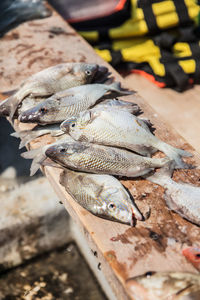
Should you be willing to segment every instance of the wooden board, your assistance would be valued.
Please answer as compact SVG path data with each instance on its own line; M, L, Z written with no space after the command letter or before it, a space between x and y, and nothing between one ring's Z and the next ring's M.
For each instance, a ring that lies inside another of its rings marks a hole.
M135 228L125 225L108 221L95 217L78 205L65 191L63 187L59 185L59 170L51 167L45 167L45 173L61 200L72 217L79 225L80 229L84 234L91 248L96 251L101 265L101 270L105 275L113 290L117 299L124 300L129 299L125 285L125 280L130 277L139 275L149 271L182 271L197 272L193 266L187 262L180 252L182 248L192 245L200 245L200 231L198 227L184 220L178 215L168 210L163 199L163 188L159 187L144 180L128 180L122 182L127 186L134 197L138 206L143 213L151 207L151 217L144 222L138 222ZM7 91L14 89L28 76L49 66L64 62L96 62L108 66L78 34L73 31L68 24L54 12L50 18L26 23L9 33L0 42L0 92ZM140 96L129 96L127 100L137 102L156 127L156 134L162 139L175 146L183 148L192 152L194 157L186 161L199 165L200 158L191 146L167 124L149 106ZM199 185L200 169L179 171L175 172L174 178ZM55 35L49 31L53 27L62 27L63 33ZM31 145L35 147L43 143L47 143L48 139L43 137ZM123 81L121 77L110 67L117 80ZM137 89L137 86L131 84L128 88ZM16 123L20 129L21 125Z
M128 85L132 85L136 86L138 92L149 104L149 105L175 128L179 134L183 136L200 154L200 96L199 98L200 90L200 86L197 85L191 89L189 89L183 93L179 93L171 89L161 89L155 86L155 85L144 78L136 74L132 74L126 77L125 81Z

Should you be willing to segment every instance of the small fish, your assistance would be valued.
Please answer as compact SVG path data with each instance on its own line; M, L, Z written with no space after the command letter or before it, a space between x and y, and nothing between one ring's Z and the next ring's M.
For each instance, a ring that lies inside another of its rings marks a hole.
M29 103L31 100L30 98L34 99L32 102L36 101L37 99L49 97L58 92L77 86L93 82L93 80L102 81L102 77L107 78L110 73L109 73L107 68L96 64L80 63L64 63L43 70L33 75L24 81L19 89L15 94L4 101L0 106L0 115L9 114L11 119L12 119L20 103L27 97L29 97Z
M191 184L180 182L176 182L171 179L174 167L174 161L167 164L160 170L153 175L145 178L148 180L159 185L163 186L165 189L164 200L165 198L166 203L170 209L176 212L184 218L195 224L200 225L200 187L195 186Z
M51 144L46 145L39 148L34 149L22 153L21 156L26 159L33 159L30 170L30 176L32 176L37 172L41 165L43 165L43 164L47 157L45 153L49 146L52 145L56 145L63 142L68 143L68 142L72 144L73 140L70 136L65 134L64 136L59 136L56 138L56 142Z
M60 177L60 182L76 201L83 207L89 211L96 216L119 222L133 226L135 223L135 219L140 220L144 220L142 215L132 200L129 194L120 182L115 178L109 175L91 174L84 173L71 171L72 170L65 169Z
M89 111L81 112L77 117L73 117L71 120L67 120L61 124L61 129L71 135L75 140L111 146L114 146L128 149L148 157L157 150L164 152L171 160L175 160L176 164L176 167L181 168L189 167L181 160L181 156L192 156L191 154L183 150L175 148L168 144L160 140L152 134L148 124L146 120L143 120L133 115L126 111L113 109L105 110L96 110L95 107Z
M21 140L19 147L19 149L23 148L24 147L33 140L44 135L49 134L52 136L56 137L57 136L63 135L64 133L57 124L52 124L54 125L40 126L36 126L34 129L30 130L26 130L18 132L11 133L10 135L17 138L20 138Z
M132 278L129 278L126 282L126 287L128 291L130 296L137 300L200 300L200 274L195 274L183 272L147 272L146 274Z
M92 173L108 174L115 175L130 177L137 177L146 174L155 168L161 167L170 160L167 158L153 158L143 157L135 154L128 151L112 147L76 142L72 143L63 143L54 146L50 146L45 152L46 156L55 162L63 166L76 170Z
M121 109L129 112L134 115L142 113L140 108L136 103L120 100L116 98L114 99L107 99L101 102L96 105L95 104L95 109L105 110L108 109Z
M192 246L194 247L189 247L182 250L182 253L186 258L189 262L191 262L194 267L200 271L200 247L196 247Z
M59 92L55 94L51 97L36 106L35 107L24 112L18 117L21 122L27 122L43 124L47 124L58 123L63 121L67 118L76 115L81 111L85 110L92 106L102 97L108 92L113 93L119 95L128 95L132 93L132 92L125 90L121 88L120 83L116 82L109 85L103 84L91 84L79 86L66 90Z
M4 1L0 1L0 15L1 19L0 26L0 36L2 36L7 32L13 28L26 21L29 21L35 19L39 19L48 17L51 15L51 11L44 5L44 1L42 0L14 0L16 1L10 0L2 0Z

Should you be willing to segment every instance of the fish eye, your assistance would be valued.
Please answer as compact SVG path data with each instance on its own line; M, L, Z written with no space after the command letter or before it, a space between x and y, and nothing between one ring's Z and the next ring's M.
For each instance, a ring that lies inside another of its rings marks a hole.
M87 70L85 71L86 75L90 76L92 74L90 70Z
M75 127L75 123L72 123L71 127Z
M109 209L115 209L116 207L114 203L109 203L108 206Z
M197 259L200 259L200 253L198 253L195 255Z
M152 276L152 275L156 273L154 272L150 271L146 273L145 272L145 276L148 278Z
M47 109L43 107L44 108L40 108L40 112L43 113L44 113L48 110Z
M66 149L65 148L61 148L60 151L60 153L64 153Z

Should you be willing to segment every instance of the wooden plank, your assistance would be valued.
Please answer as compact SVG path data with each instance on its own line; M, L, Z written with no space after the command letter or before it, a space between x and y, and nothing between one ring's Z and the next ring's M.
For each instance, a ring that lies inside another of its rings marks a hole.
M65 191L63 187L59 185L59 178L60 170L46 166L44 172L72 217L76 221L92 249L96 249L101 266L101 270L105 275L113 290L117 299L128 299L125 284L125 280L130 277L145 273L150 270L159 271L186 271L197 272L192 265L188 263L181 254L181 249L192 244L200 245L200 231L198 227L184 220L178 215L168 210L163 199L163 188L159 187L144 180L128 180L122 182L127 186L134 197L139 208L144 212L151 206L151 216L146 222L138 222L135 228L125 225L108 221L95 217L78 205ZM0 92L11 90L15 88L28 76L44 68L61 62L80 61L96 62L108 66L93 50L82 38L71 29L69 25L54 12L50 18L26 23L9 33L1 40L0 49L0 71L1 75L0 82ZM199 165L200 157L189 144L158 116L140 96L130 96L126 100L137 102L157 128L156 135L175 146L191 151L195 156L191 159L186 160ZM174 178L200 185L199 179L200 169L179 171L175 172ZM64 30L60 35L53 35L49 31L53 26L60 27ZM32 144L33 147L49 142L48 138L42 137ZM116 78L124 83L119 75L109 66ZM27 126L16 123L16 127L23 128ZM137 89L137 87L132 85L128 88Z
M136 74L132 74L127 76L125 81L128 85L132 85L136 87L138 92L154 110L162 116L169 123L176 129L178 133L184 137L199 153L200 151L200 134L199 136L200 128L200 100L199 96L200 92L200 86L197 85L191 89L189 89L183 93L179 93L171 89L161 89L156 86L141 76Z

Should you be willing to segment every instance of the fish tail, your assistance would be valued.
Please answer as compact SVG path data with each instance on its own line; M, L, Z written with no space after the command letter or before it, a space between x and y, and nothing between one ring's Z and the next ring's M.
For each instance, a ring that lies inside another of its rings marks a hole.
M26 159L33 159L41 153L43 153L42 148L44 147L40 147L40 148L29 150L31 151L28 151L21 153L21 157L25 158Z
M165 166L167 162L168 163L170 161L168 157L163 157L165 158L153 158L154 164L155 169L156 167L159 168Z
M121 87L121 83L119 82L115 82L110 85L109 86L109 90L114 92L118 94L116 95L130 95L136 92L132 91L131 91L125 88L123 88Z
M190 168L190 165L189 165L182 160L182 156L186 157L190 157L193 156L192 154L184 150L176 148L166 143L163 142L158 145L158 149L165 153L170 159L175 161L176 165L176 168L181 168L185 169Z
M26 159L33 159L30 170L30 176L33 176L37 171L42 163L46 158L46 156L43 151L43 147L41 147L36 149L35 149L22 153L21 156Z
M11 97L8 98L4 100L0 103L0 116L8 116L10 113L10 107Z
M164 185L166 181L168 181L171 176L172 176L175 165L175 162L173 161L168 161L162 168L152 175L147 177L146 175L145 177L146 179L152 182L160 185Z
M23 130L25 131L21 131L18 133L13 133L11 134L12 136L20 138L21 140L19 147L19 149L23 148L24 147L33 140L37 138L38 137L43 136L41 135L46 134L45 132L30 130Z

